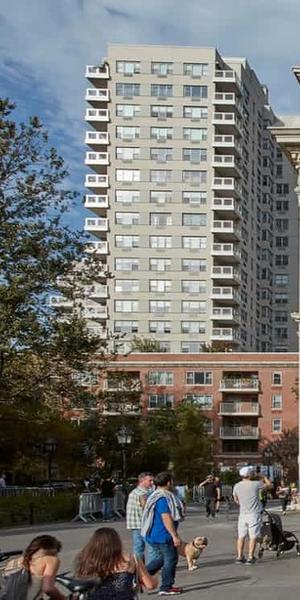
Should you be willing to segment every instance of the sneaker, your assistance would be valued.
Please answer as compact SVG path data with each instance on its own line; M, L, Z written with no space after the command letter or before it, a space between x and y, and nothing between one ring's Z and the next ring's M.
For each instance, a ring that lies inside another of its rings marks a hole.
M238 557L236 558L235 563L238 564L243 564L247 561L246 560L244 556L240 558Z
M158 595L165 596L181 594L183 590L182 588L173 586L167 590L160 590L158 593Z
M246 560L246 564L255 564L256 562L256 558L254 557L250 558L250 557Z

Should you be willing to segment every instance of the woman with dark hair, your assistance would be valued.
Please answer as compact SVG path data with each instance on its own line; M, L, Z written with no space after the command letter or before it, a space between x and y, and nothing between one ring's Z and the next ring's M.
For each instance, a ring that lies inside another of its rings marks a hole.
M29 571L29 586L27 596L27 600L38 600L44 598L44 592L52 600L65 600L66 596L59 591L55 584L55 579L60 565L60 561L58 555L61 549L61 543L55 537L48 535L40 535L33 539L26 549L21 559L18 559L19 566L22 566ZM11 561L6 568L7 572L11 568L17 566L15 561Z
M96 584L95 589L90 592L90 600L133 600L135 593L135 587L140 585L144 587L148 590L152 590L156 588L157 584L156 578L150 575L147 571L142 561L138 559L133 555L128 555L123 551L121 539L115 529L106 527L97 529L89 541L77 557L76 564L75 574L78 578L87 579L99 579L99 584Z

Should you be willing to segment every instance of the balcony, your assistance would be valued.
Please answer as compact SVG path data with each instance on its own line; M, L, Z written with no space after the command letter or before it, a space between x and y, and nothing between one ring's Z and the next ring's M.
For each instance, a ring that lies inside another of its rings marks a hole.
M226 263L230 259L230 262L240 262L241 258L241 253L240 249L236 244L230 243L213 243L212 250L212 255L217 257L226 259Z
M213 104L222 105L235 105L236 99L236 94L232 92L216 92L214 95L213 100Z
M215 234L218 234L228 239L228 241L235 240L239 240L241 236L241 230L239 226L235 221L229 220L218 220L214 221L213 220L211 232Z
M256 392L256 393L260 391L260 383L258 379L253 377L226 377L221 380L220 385L220 391L225 392L247 392L251 393Z
M211 341L230 341L230 342L239 344L240 342L240 338L237 331L236 330L232 328L227 327L225 328L213 328L212 331L210 338Z
M88 291L88 295L90 299L95 301L100 300L106 299L108 296L108 286L106 285L93 285Z
M214 197L212 201L212 209L217 211L219 212L232 213L235 217L236 215L241 216L242 213L241 208L237 201L233 198L227 197Z
M88 145L92 146L92 147L100 145L108 145L110 140L109 139L109 134L106 132L91 131L87 131L85 137L85 143Z
M84 230L90 232L94 233L101 232L108 232L108 219L104 218L87 218L86 217L85 222Z
M95 320L106 320L108 317L107 307L105 306L99 306L95 307L87 307L83 309L82 315L84 319Z
M86 70L85 74L86 78L87 78L92 81L94 80L105 79L109 79L110 75L109 72L109 68L107 64L104 64L100 66L92 66L90 65L86 66Z
M231 303L235 302L238 303L240 302L240 295L238 291L234 288L230 286L226 286L214 287L213 285L212 291L211 298L216 300L223 301L228 301Z
M212 267L212 271L211 275L212 279L222 280L226 280L227 283L239 283L240 281L240 270L232 266L224 266L216 265Z
M98 122L108 122L109 120L109 113L108 109L102 109L88 108L90 109L86 109L85 116L85 121L90 122L88 123L94 124Z
M219 437L222 439L259 439L260 435L259 428L254 426L248 425L242 425L244 426L221 427L219 433Z
M224 321L238 323L240 322L240 314L238 310L234 309L231 307L213 307L212 312L211 319L213 320L220 321Z
M98 212L97 211L103 212L109 207L108 197L107 195L86 195L84 204L85 208Z
M90 243L86 245L85 251L96 255L107 255L109 250L107 241L91 241Z
M219 415L230 416L238 415L245 416L260 416L260 404L257 402L222 402L219 406Z
M108 188L109 186L109 180L108 175L97 175L87 174L85 178L85 187L93 189L97 189Z
M233 155L227 154L215 154L213 158L212 165L215 168L219 170L224 170L227 175L237 176L241 176L241 161Z
M242 145L238 140L236 136L232 135L215 134L213 138L213 141L212 146L215 148L221 148L225 149L230 148L236 153L238 153L240 157L242 154Z
M95 88L87 88L85 96L85 100L93 104L95 102L108 102L110 98L109 97L109 90L107 89Z
M74 306L74 304L73 300L60 296L51 296L49 302L51 308L56 308L66 310L72 310Z
M238 132L241 136L243 131L242 128L242 123L235 113L229 112L215 112L212 119L212 124L222 128L225 128L223 132L226 133L228 132L228 127L230 132Z
M222 191L233 191L241 196L242 192L242 188L238 180L233 177L214 177L213 179L212 188L213 190Z
M108 166L109 164L109 154L106 152L88 152L86 153L85 164L95 169L99 167Z
M214 74L213 81L216 83L221 83L233 85L238 91L240 94L242 91L242 84L236 72L232 70L216 70Z

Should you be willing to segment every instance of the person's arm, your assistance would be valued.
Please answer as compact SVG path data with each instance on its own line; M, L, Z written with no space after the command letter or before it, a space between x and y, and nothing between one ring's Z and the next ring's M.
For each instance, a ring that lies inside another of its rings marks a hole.
M171 536L175 547L179 546L181 544L181 540L176 531L173 520L170 514L171 513L161 513L161 517L164 525L167 530Z
M265 476L262 478L263 488L267 490L272 489L273 485L271 481Z
M155 576L150 575L146 568L144 564L140 559L136 558L136 568L138 580L139 583L148 590L152 590L155 589L158 585L158 578Z
M217 502L220 502L221 498L221 487L219 486L218 485L216 489L217 493Z
M46 561L45 566L43 573L42 588L42 592L47 594L51 600L66 600L67 596L63 595L58 589L55 584L55 578L57 574L60 564L60 560L56 557L52 557L48 556L45 560Z
M206 479L200 483L199 486L200 487L204 486L207 482L207 479Z

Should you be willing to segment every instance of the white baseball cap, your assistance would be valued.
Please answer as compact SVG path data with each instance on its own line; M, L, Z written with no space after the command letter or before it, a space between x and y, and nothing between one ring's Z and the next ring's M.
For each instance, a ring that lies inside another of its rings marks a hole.
M243 466L239 471L240 476L243 477L250 477L254 472L254 467L252 466Z

